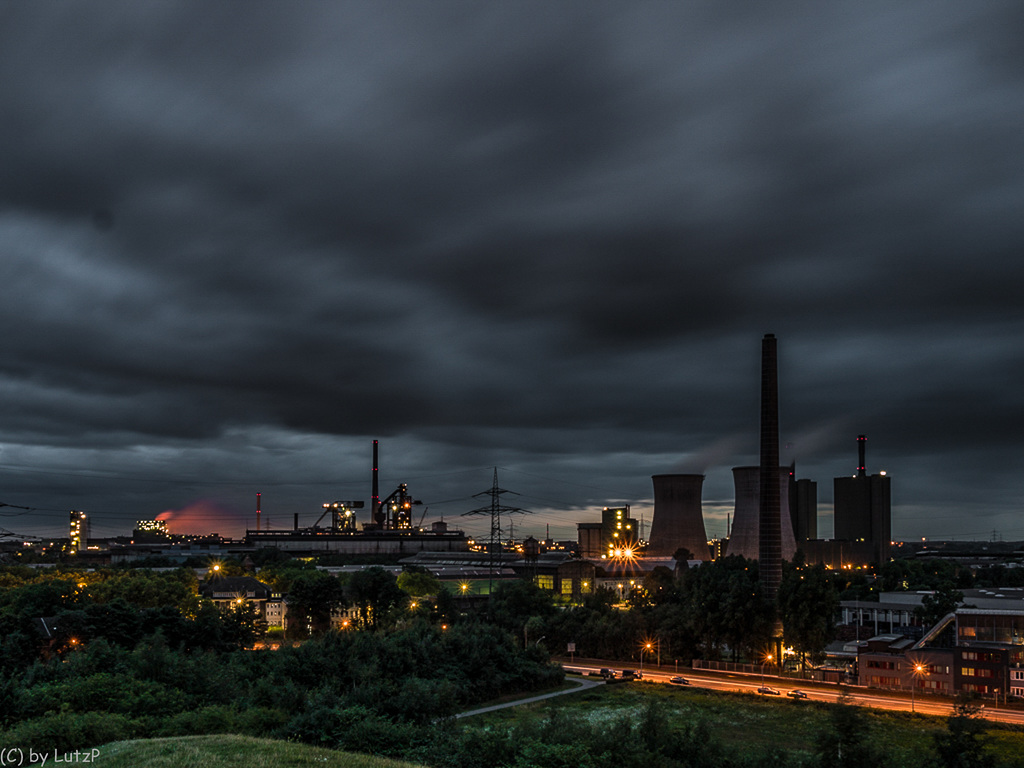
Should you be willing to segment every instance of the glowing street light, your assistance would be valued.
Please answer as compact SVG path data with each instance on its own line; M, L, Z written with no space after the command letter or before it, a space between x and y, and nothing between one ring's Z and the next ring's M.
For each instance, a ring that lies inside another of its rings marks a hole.
M925 667L920 663L915 663L911 679L912 693L912 713L915 712L915 701L916 683L919 675L925 672Z

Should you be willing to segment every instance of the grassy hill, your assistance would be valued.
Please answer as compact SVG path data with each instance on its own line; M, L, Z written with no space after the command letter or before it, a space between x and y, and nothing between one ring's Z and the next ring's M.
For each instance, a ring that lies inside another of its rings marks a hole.
M94 764L102 768L220 768L269 768L313 766L320 768L421 768L415 764L387 759L274 740L232 735L211 735L116 742L98 747L99 753ZM46 764L53 764L53 754Z

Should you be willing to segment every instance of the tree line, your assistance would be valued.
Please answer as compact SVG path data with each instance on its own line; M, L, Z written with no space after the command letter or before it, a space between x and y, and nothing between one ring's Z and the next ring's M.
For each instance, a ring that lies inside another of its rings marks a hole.
M785 640L804 659L818 659L833 636L840 589L834 576L822 566L808 566L799 561L785 564L783 580L775 602L766 599L758 579L757 562L732 555L677 574L664 567L657 567L625 596L628 610L622 610L618 591L602 588L585 595L579 605L559 606L551 595L526 581L504 584L496 591L491 612L492 620L520 637L542 638L548 647L564 654L571 642L579 656L634 661L644 652L648 661L689 663L695 658L760 662L771 637L775 616L781 616Z

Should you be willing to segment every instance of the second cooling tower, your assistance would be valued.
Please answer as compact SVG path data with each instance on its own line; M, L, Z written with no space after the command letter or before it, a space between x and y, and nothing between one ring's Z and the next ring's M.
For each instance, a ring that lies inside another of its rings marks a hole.
M702 485L704 476L699 474L652 475L654 487L654 512L647 554L653 556L672 557L679 548L684 547L690 551L695 559L710 560L710 553L702 513Z
M741 555L745 558L759 560L759 539L760 467L754 466L733 468L735 487L735 510L732 527L726 552L727 555ZM780 517L782 552L782 559L792 560L796 550L796 546L789 511L789 467L780 467Z

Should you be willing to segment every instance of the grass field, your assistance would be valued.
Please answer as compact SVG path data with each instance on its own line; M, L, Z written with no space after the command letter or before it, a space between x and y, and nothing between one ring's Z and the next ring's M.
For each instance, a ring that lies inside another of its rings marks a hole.
M750 695L646 683L642 685L602 686L577 694L475 717L470 724L476 727L500 727L530 714L540 716L557 709L594 724L610 722L619 717L637 715L652 697L663 703L675 723L701 720L706 723L712 736L727 747L742 753L757 754L773 748L806 755L813 751L817 735L829 728L829 715L832 705L814 702L770 699ZM915 764L920 755L932 753L933 735L946 729L946 719L942 717L874 710L863 708L872 741L900 763ZM989 732L990 748L1002 761L1012 765L1024 757L1024 730L994 725Z
M98 747L98 755L92 764L105 768L298 768L315 765L319 768L420 768L414 764L370 756L343 752L281 741L229 735L215 735L117 742ZM52 765L55 757L51 754L45 765ZM72 754L63 762L75 762ZM64 755L58 754L57 759L64 759Z
M814 752L816 738L831 727L830 715L835 705L804 701L776 700L741 694L655 684L603 686L541 702L502 709L443 726L461 732L507 731L515 726L542 719L556 712L568 721L603 728L623 719L633 723L641 723L643 710L653 700L659 702L672 729L699 722L704 724L711 739L734 756L759 756L772 752L784 752L799 765ZM117 742L99 747L95 763L106 768L266 768L281 766L336 766L340 768L414 768L409 763L280 741L239 736L199 736ZM924 766L934 754L932 737L946 729L946 718L916 714L884 712L862 708L869 740L881 749L886 765ZM1024 729L990 724L988 747L1001 766L1024 766ZM47 767L59 761L51 754Z

